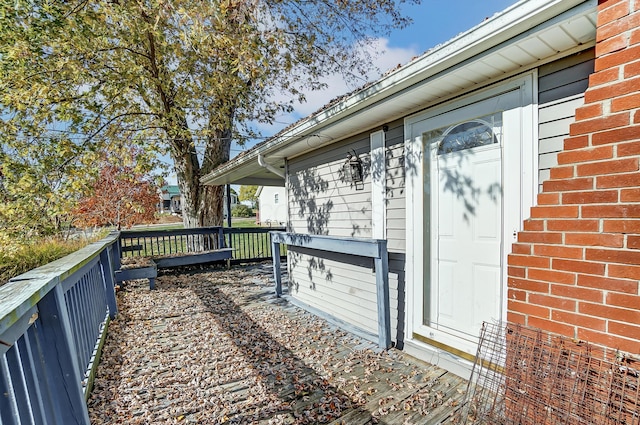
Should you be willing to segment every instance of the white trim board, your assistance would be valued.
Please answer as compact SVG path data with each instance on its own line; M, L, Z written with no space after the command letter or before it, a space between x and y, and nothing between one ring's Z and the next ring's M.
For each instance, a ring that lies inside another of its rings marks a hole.
M386 176L386 162L385 131L378 131L370 134L370 144L371 148L370 157L370 166L372 193L371 192L372 212L372 239L386 239Z

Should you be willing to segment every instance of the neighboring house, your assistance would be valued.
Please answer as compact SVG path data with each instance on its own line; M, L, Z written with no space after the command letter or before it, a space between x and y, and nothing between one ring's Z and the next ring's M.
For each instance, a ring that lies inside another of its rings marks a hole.
M161 187L161 198L162 202L161 207L161 212L168 212L176 214L181 214L182 210L181 209L182 197L178 185L166 185ZM238 204L238 198L237 193L231 192L231 209ZM226 195L225 193L224 204L224 217L227 217L227 206Z
M287 216L286 191L284 187L260 186L256 192L256 195L258 199L258 213L259 221L262 226L282 226L286 224Z
M161 187L162 211L160 212L168 212L176 214L181 214L181 202L182 198L178 185L166 185Z
M469 371L482 321L502 321L521 323L636 354L640 353L640 178L638 165L640 154L640 1L627 0L524 0L355 92L341 98L217 169L203 179L206 184L251 184L266 178L285 187L288 206L287 231L297 234L386 240L388 251L392 342L407 352L463 375ZM374 338L378 335L376 278L371 259L299 247L288 250L289 294L293 301L334 318Z

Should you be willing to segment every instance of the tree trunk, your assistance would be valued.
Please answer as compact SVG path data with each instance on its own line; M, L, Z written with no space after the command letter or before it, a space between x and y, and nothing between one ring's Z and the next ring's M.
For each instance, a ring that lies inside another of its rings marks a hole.
M195 175L189 175L189 178L181 178L178 171L178 185L181 195L181 211L184 227L187 228L201 227L202 225L198 218L197 204L199 199L199 177ZM179 168L176 160L176 170Z
M224 223L224 186L206 186L202 185L200 189L201 196L200 201L200 209L199 211L202 222L202 226L222 226Z
M181 206L183 222L185 228L201 227L202 225L198 218L200 166L195 150L195 147L191 139L187 140L183 139L173 139L171 145L171 152L177 177L177 181L181 196Z
M199 213L203 226L222 226L224 222L224 186L206 186L202 185L200 188L201 194L199 206ZM201 172L203 176L209 173L218 166L228 161L230 157L230 150L232 133L231 128L221 130L217 130L208 138ZM232 115L228 120L232 123Z
M201 177L207 174L219 165L229 160L231 140L231 129L220 131L214 131L207 141L204 158L201 167L192 141L187 141L183 139L175 139L172 143L172 155L177 176L178 184L182 197L182 215L185 228L209 226L222 226L224 218L224 186L205 186L200 184Z
M232 131L235 115L235 107L226 103L222 98L217 105L212 106L212 115L222 116L224 122L216 121L209 121L209 134L207 138L202 166L199 161L193 137L190 131L186 111L176 101L172 81L166 81L166 86L159 83L169 73L162 57L157 56L156 39L152 32L147 32L149 66L148 70L156 82L157 93L162 102L162 115L166 121L164 129L169 137L172 157L182 198L182 213L184 228L208 226L221 226L223 222L223 212L224 194L223 187L204 186L200 185L200 179L219 165L229 160ZM142 10L142 19L151 24L151 18Z

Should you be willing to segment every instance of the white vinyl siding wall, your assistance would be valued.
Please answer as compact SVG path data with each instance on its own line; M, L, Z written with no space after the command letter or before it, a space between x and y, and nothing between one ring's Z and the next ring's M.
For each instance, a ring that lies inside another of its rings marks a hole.
M371 238L371 188L369 172L369 134L368 136L337 143L326 148L314 151L310 154L288 161L289 172L287 189L290 230L297 233L346 237L354 237ZM355 150L364 165L365 182L356 184L346 180L343 167L347 158L347 153Z
M370 152L370 132L357 136L288 161L288 178L287 191L290 231L295 233L364 238L372 238L372 214ZM374 336L378 333L375 273L372 260L356 256L340 255L319 251L292 248L289 252L290 294L297 300L359 328ZM392 340L396 339L398 316L398 273L393 270L393 266L399 263L390 261L390 280L391 330ZM343 167L347 159L347 153L355 150L363 164L364 182L355 184L345 178ZM387 195L397 187L399 163L387 157ZM389 133L395 134L395 139L402 140L402 128L398 127L386 134L387 146L389 142ZM387 201L404 206L404 198ZM395 183L389 184L392 175L396 175ZM404 249L404 242L396 244Z
M335 317L367 332L373 337L378 334L375 274L371 259L367 265L364 259L357 258L354 262L346 256L338 258L323 252L308 250L297 250L292 248L289 252L290 272L290 287L291 295L296 299L306 304L321 310ZM397 317L397 291L394 284L390 282L391 288L390 295L392 336L395 340Z
M405 253L406 211L405 186L404 153L404 129L402 120L391 124L386 136L386 144L387 148L386 159L386 185L387 215L386 219L387 223L387 232L388 248L389 252ZM394 269L390 265L390 270Z
M287 199L288 203L290 231L296 233L350 237L371 238L372 207L370 161L370 135L376 128L288 161ZM326 252L292 248L289 252L290 295L302 302L372 334L377 335L377 311L375 277L372 260L354 256L340 256ZM539 183L548 178L550 168L556 164L557 153L561 151L577 106L581 105L589 74L593 69L593 49L549 64L539 68ZM389 273L392 339L402 349L405 329L405 300L406 205L404 143L404 121L400 119L388 124L389 128L385 134L386 200L386 218L389 259ZM356 186L345 179L343 167L349 151L357 152L364 165L364 182Z
M539 69L539 186L540 190L544 181L550 178L550 168L557 166L557 155L563 148L564 140L569 134L569 125L574 122L576 108L583 104L584 93L588 85L588 75L593 72L594 62L592 49L546 65Z

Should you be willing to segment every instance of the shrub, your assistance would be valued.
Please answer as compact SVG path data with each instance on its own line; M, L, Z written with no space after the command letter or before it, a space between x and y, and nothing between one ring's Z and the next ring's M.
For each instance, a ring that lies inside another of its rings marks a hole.
M232 213L232 217L250 217L254 216L254 214L252 210L248 206L241 204L237 204L239 205L234 206L231 211Z
M85 246L92 241L98 240L105 236L106 232L99 232L89 239L83 237L75 239L63 239L54 237L22 244L3 244L0 248L0 286L4 285L9 279L63 257Z

